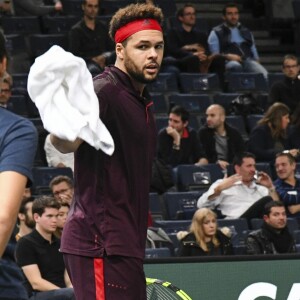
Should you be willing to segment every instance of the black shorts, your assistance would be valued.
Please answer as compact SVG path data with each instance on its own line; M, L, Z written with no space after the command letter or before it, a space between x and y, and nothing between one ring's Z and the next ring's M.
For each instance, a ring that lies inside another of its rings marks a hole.
M145 276L143 269L143 260L131 257L117 256L108 256L101 258L96 258L80 256L68 254L64 254L64 258L67 270L74 288L76 300L138 300L147 300Z

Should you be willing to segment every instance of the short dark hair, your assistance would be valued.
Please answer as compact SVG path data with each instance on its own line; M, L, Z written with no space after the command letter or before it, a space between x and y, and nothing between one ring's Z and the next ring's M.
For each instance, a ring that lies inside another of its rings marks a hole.
M27 203L33 202L34 201L34 197L30 197L26 198L23 198L19 209L19 213L22 214L26 214L27 210L26 207ZM20 221L18 217L17 220L17 224L20 224Z
M182 7L177 10L176 14L177 20L179 17L183 17L185 8L190 7L194 8L196 10L195 6L191 3L185 3Z
M185 122L189 120L189 113L184 107L177 105L176 105L172 107L169 113L169 114L172 113L176 115L181 117L182 121Z
M239 12L239 7L236 3L232 2L230 3L225 4L225 5L222 10L223 17L224 16L226 15L227 8L237 8Z
M75 187L74 186L73 182L71 178L65 175L59 175L55 177L50 181L49 186L52 191L53 186L61 183L62 182L66 182L69 186L71 188Z
M40 217L44 213L46 208L53 208L58 209L62 206L60 204L54 197L50 196L45 196L45 195L35 199L33 202L32 209L32 214L37 213Z
M299 64L298 59L295 55L291 54L288 54L283 57L282 65L284 66L285 61L288 59L293 60L297 62L297 66Z
M290 163L291 164L295 164L296 162L296 161L295 157L288 152L287 153L283 152L279 153L277 153L276 156L276 158L281 157L287 157Z
M271 209L274 207L285 207L284 203L280 201L276 201L270 200L270 202L266 203L264 207L264 215L265 215L269 216L271 212Z
M244 158L253 158L254 160L256 159L255 155L249 152L242 152L242 153L235 155L235 157L233 159L233 166L237 165L240 166L242 165Z
M162 10L158 7L151 4L139 3L134 3L136 4L131 4L125 7L118 10L111 19L109 26L109 34L110 38L114 41L115 35L118 29L133 21L137 20L148 19L154 19L162 26L163 21L163 17ZM124 42L126 43L126 39Z

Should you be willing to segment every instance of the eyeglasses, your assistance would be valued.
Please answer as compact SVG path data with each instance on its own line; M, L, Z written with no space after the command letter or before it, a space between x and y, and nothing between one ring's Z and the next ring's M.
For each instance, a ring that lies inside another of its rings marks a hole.
M285 65L282 67L287 69L290 68L295 68L299 66L297 65Z
M55 196L59 196L60 194L64 194L65 193L69 190L71 189L69 188L65 189L63 189L59 191L54 192L53 195Z

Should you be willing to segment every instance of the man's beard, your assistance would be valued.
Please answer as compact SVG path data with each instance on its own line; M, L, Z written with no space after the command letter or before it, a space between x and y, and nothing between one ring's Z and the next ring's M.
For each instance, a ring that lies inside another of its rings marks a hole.
M24 222L26 226L32 229L35 227L35 221L31 219L26 215L25 216L25 220Z
M137 82L144 84L152 83L152 82L156 80L158 72L157 73L154 77L148 78L146 78L143 72L137 69L136 65L135 65L131 59L127 57L128 58L124 61L124 65L126 69L126 70L132 79L133 79Z

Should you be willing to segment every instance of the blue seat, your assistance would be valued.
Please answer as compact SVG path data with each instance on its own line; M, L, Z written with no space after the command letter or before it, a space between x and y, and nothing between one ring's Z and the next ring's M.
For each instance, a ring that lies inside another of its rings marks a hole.
M163 212L161 207L159 195L156 193L150 193L149 196L149 207L153 221L155 219L163 219Z
M155 258L164 258L173 256L171 254L171 253L170 249L166 247L161 247L163 248L146 248L145 251L145 257L146 259Z
M6 35L7 34L37 34L41 33L41 29L40 25L39 18L35 16L11 16L7 17L2 17L1 20L2 27Z
M245 245L245 241L249 232L249 228L247 220L243 218L239 218L237 219L218 219L218 226L221 227L227 227L231 230L232 234L232 235L231 239L234 246L238 246L238 245L242 246Z
M229 92L249 92L266 91L268 90L267 83L264 77L261 73L247 73L233 72L227 73L228 87Z
M251 114L246 117L247 128L249 133L251 133L251 132L255 126L256 126L258 121L264 116L260 114Z
M159 113L168 114L169 108L167 104L167 102L163 93L149 93L151 94L151 98L153 102L154 108L154 113L157 114Z
M201 74L197 73L180 73L179 78L180 86L183 93L206 93L218 91L220 90L218 76L214 73Z
M212 103L211 99L210 98L207 94L172 94L168 97L170 106L177 105L183 106L188 112L192 113L201 114L205 114L206 110Z
M285 77L285 75L281 72L271 72L269 73L268 74L268 85L269 89L271 88L274 83L278 81L282 81Z
M154 93L160 92L167 93L174 92L178 92L178 87L176 75L173 73L159 73L155 81L147 85L147 90L148 88L149 92L156 92Z
M244 140L248 140L248 131L247 133L245 122L243 117L239 115L228 115L230 116L226 116L226 122L230 125L238 130L242 136Z
M11 57L12 56L19 54L21 54L27 51L25 40L24 36L21 34L5 34L6 44L6 48Z
M48 15L42 17L43 26L45 31L49 34L51 34L68 33L72 26L76 24L81 18L81 17L74 15L54 16L48 16Z
M26 117L30 116L29 115L28 109L27 106L26 99L24 95L12 95L9 100L8 107L8 109L16 114Z
M230 113L231 107L231 102L241 94L238 93L218 93L214 95L213 96L213 103L216 104L220 105L225 109L226 113Z
M49 186L50 181L55 177L59 175L64 175L69 177L73 180L73 173L72 169L67 167L63 168L49 167L35 167L32 169L33 183L32 189L34 194L36 192L40 189L48 188Z
M65 50L67 50L68 46L68 40L66 35L64 34L35 34L29 36L29 51L32 57L35 58L43 54L50 49L53 45L57 45L61 47Z
M215 164L208 164L200 166L192 165L179 165L176 172L177 180L177 187L179 191L203 190L208 188L213 182L224 177L222 170L219 165Z
M270 163L268 162L256 162L256 167L257 171L262 171L266 173L274 180L273 175Z
M173 0L155 0L155 5L161 8L163 12L165 18L175 15L177 10L176 2Z
M194 192L166 192L163 196L167 214L166 217L167 220L186 219L192 219L194 213L197 209L197 201L199 197L200 197L202 193L197 192L193 191Z
M292 2L292 6L295 19L298 20L300 19L300 1L298 0L293 0Z
M12 73L13 84L13 88L22 88L27 89L27 85L28 75L27 73L14 73L13 75Z
M167 234L173 233L177 233L179 231L186 231L188 230L191 223L191 221L189 220L154 220L154 226L162 228Z

